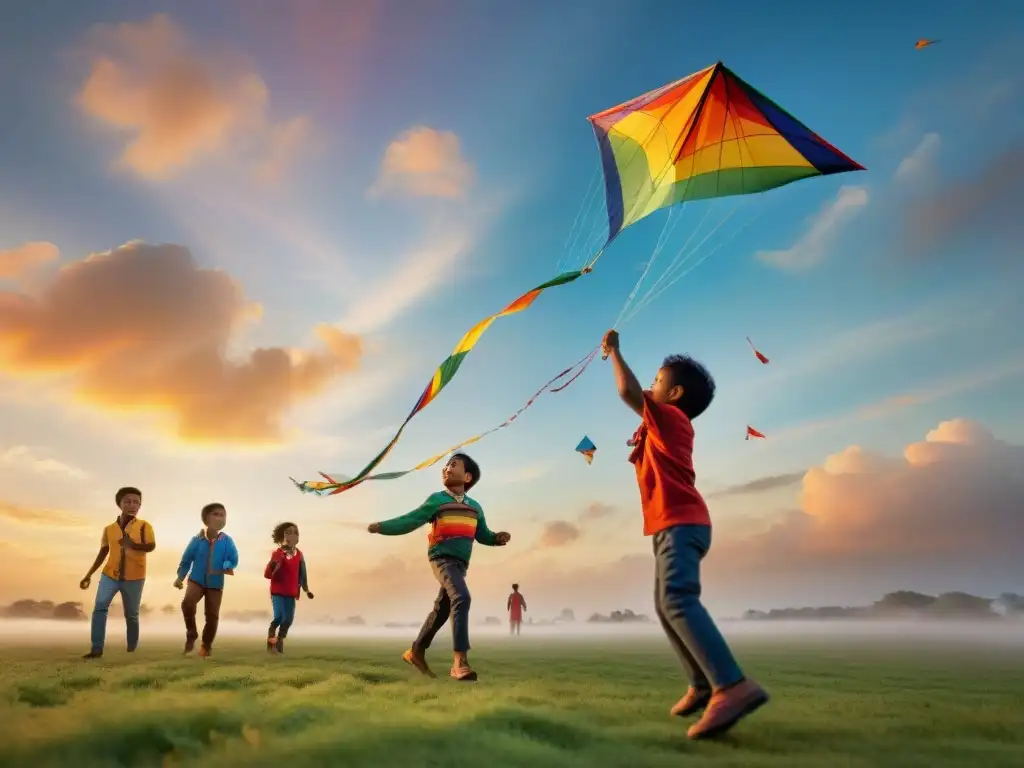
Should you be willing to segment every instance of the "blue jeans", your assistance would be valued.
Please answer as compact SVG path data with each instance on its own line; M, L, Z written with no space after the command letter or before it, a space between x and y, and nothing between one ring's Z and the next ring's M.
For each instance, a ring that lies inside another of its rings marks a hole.
M102 573L97 588L95 603L91 619L91 650L96 653L101 653L104 647L108 610L113 599L117 594L121 595L123 611L126 623L127 647L128 651L135 651L139 641L139 614L144 584L144 579L124 581L115 580Z
M295 597L273 594L271 596L273 611L273 620L270 626L269 632L270 636L275 636L275 631L280 638L286 638L288 631L294 620L297 599Z
M711 545L711 527L702 525L677 525L659 532L652 537L656 566L655 607L660 622L687 674L691 686L702 691L726 687L743 679L743 674L723 637L701 602L700 564Z
M440 557L430 561L435 577L440 584L440 588L432 610L425 621L418 636L411 647L418 652L425 652L430 646L437 633L451 617L452 622L453 640L453 650L458 653L470 650L468 625L471 597L465 580L468 564L460 559L451 557Z

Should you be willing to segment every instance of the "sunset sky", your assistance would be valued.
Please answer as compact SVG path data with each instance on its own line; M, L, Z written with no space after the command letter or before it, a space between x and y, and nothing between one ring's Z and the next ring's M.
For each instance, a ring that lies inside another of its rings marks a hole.
M666 353L689 352L707 364L720 384L716 403L696 423L698 484L711 504L716 539L705 568L705 595L718 615L785 605L863 603L893 589L1023 591L1024 523L1024 305L1020 300L1024 230L1024 46L1021 3L785 4L610 2L543 3L189 0L175 3L40 0L7 8L0 29L0 550L9 567L0 578L0 604L20 598L93 601L78 589L121 485L139 485L159 543L150 561L145 603L177 602L173 571L207 501L224 502L243 563L228 587L225 610L264 606L270 530L281 519L299 523L318 614L417 621L437 592L425 559L425 529L403 538L369 536L365 524L410 510L439 485L439 468L324 499L299 494L287 478L315 479L318 470L353 475L384 446L463 331L528 289L594 253L605 221L596 145L585 117L719 60L867 168L865 172L809 180L761 195L694 204L641 221L619 237L590 276L546 294L527 312L496 322L437 401L414 420L382 469L400 470L503 421L549 378L592 349L615 320L664 231L667 243L643 285L651 286L691 236L694 244L732 212L705 245L719 248L621 328L623 354L646 383ZM610 366L597 361L567 391L543 397L513 425L472 447L484 478L475 492L492 528L513 533L507 549L476 548L470 575L476 617L501 614L510 583L520 582L534 617L651 606L653 568L625 443L637 419L616 397ZM585 433L599 448L590 467L572 450ZM769 435L766 441L743 441L747 423ZM764 367L750 353L748 335L772 361ZM943 42L915 51L920 36Z

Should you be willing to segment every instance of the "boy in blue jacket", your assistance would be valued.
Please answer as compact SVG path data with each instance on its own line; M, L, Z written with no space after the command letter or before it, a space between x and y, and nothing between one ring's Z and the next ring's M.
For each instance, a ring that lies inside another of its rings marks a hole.
M181 605L186 631L184 653L191 653L199 636L196 623L196 613L199 600L204 600L205 619L200 650L200 657L209 657L218 627L225 575L233 575L239 559L237 549L231 537L222 532L226 522L226 509L221 503L210 503L202 508L201 517L205 529L191 539L182 556L174 586L180 590L187 575L188 583Z

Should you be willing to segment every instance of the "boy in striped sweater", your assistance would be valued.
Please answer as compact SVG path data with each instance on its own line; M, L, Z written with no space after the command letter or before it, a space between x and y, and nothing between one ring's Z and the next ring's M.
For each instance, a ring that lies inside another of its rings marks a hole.
M471 597L466 584L466 575L474 542L489 546L504 546L510 541L510 534L506 532L493 532L488 528L481 505L465 494L479 482L480 468L467 454L457 453L452 456L442 470L442 479L445 489L431 495L416 509L405 515L369 525L368 532L385 535L403 535L430 523L431 527L428 537L428 558L440 588L433 608L412 646L403 655L403 660L428 676L434 676L426 662L425 654L438 631L451 617L453 636L453 663L449 675L458 681L475 681L478 674L470 667L467 656L469 648L468 622Z

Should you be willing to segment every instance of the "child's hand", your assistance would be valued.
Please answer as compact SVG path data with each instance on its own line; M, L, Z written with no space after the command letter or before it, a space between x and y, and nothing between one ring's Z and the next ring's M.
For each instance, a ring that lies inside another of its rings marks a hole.
M496 538L498 546L504 546L510 541L511 537L510 533L506 532L499 532L496 534Z
M367 529L370 534L376 534L380 532L380 523L370 523Z
M227 568L222 572L226 575L234 575L234 569L232 568Z
M311 600L314 599L314 594L307 590L306 593L307 598Z
M183 580L179 578L180 579L176 579L174 583L174 587L180 591L183 587Z
M81 590L86 590L90 587L91 581L91 577L87 576L80 581L79 586Z
M602 342L603 351L606 356L613 350L617 350L619 347L619 336L617 330L608 330L604 336Z

